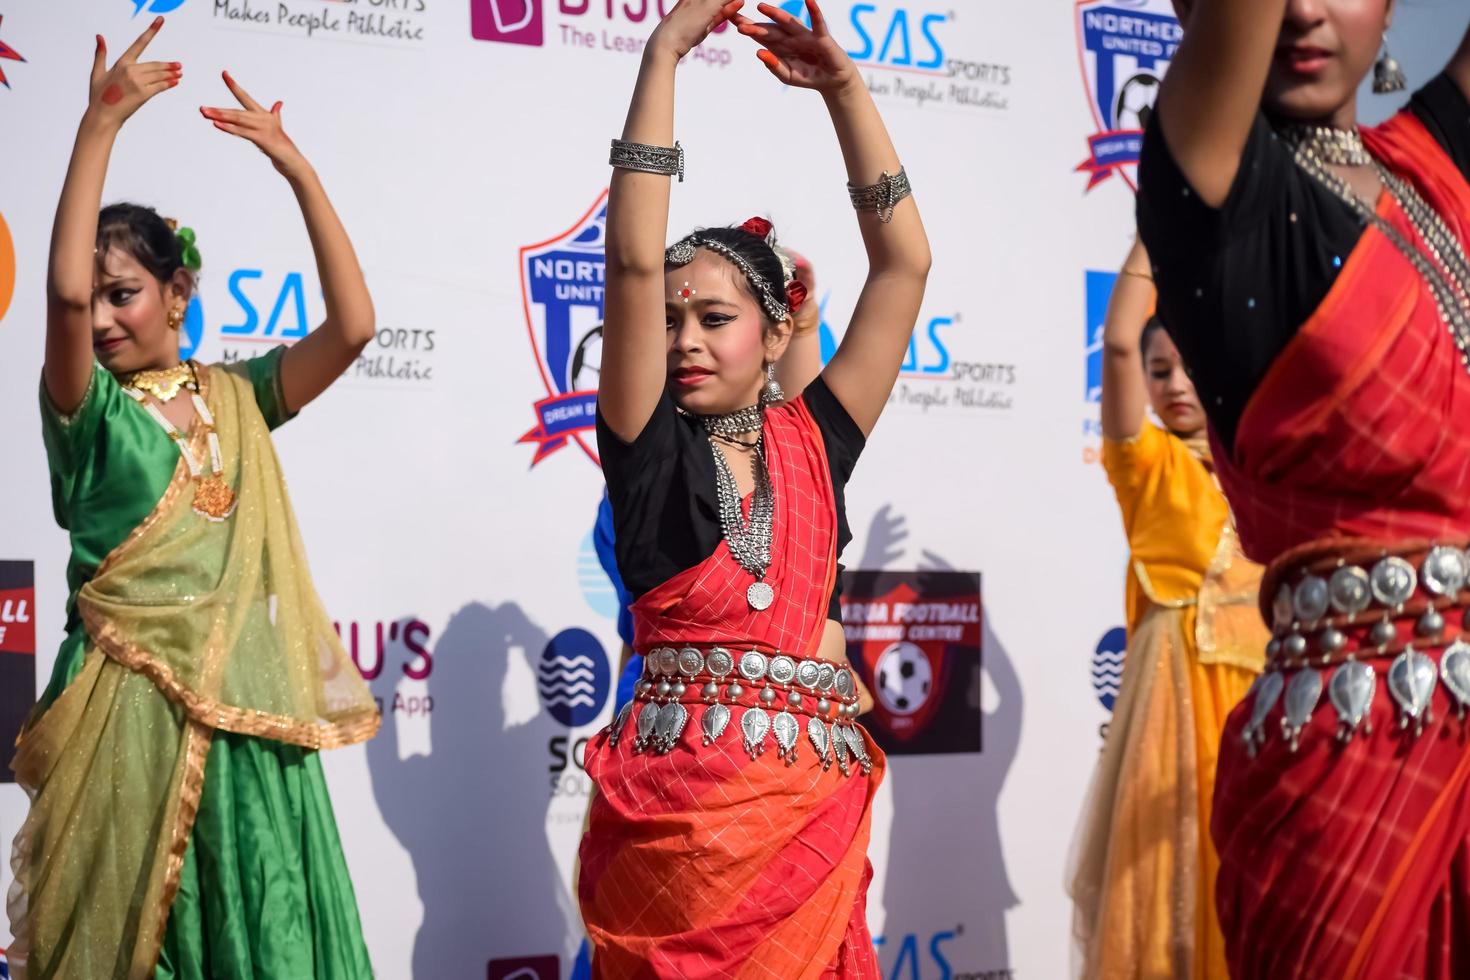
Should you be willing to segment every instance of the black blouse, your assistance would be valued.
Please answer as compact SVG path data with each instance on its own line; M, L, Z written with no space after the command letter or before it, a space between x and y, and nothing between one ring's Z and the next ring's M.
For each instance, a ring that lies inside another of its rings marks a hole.
M635 599L714 554L722 536L716 488L716 469L707 436L697 418L680 412L666 392L642 431L631 444L614 435L599 412L597 419L598 448L613 510L617 562L626 586ZM845 511L844 489L865 443L864 434L820 377L807 386L802 396L823 437L837 509L837 556L852 539ZM838 585L829 600L828 617L841 622Z
M1209 207L1194 192L1169 152L1156 114L1147 131L1139 168L1138 227L1156 274L1159 314L1190 372L1209 420L1226 446L1233 446L1238 419L1273 360L1328 295L1342 266L1366 229L1364 222L1348 204L1295 165L1290 147L1276 136L1264 114L1256 118L1234 183L1222 208ZM1450 76L1441 75L1417 92L1408 104L1470 181L1470 101Z

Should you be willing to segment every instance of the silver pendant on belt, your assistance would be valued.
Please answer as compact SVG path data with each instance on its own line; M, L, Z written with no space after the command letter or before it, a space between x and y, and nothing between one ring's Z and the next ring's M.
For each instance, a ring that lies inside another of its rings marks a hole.
M847 742L849 748L860 764L865 775L871 771L872 761L867 751L863 736L856 726L848 726L842 729L843 736Z
M761 707L746 708L742 716L741 724L745 749L752 759L764 751L764 742L771 728L770 716Z
M1320 699L1322 688L1321 674L1316 669L1305 669L1298 672L1286 687L1283 716L1281 723L1283 737L1288 741L1291 751L1297 751L1301 732L1308 722Z
M654 747L659 754L670 753L678 740L688 720L688 711L681 702L673 701L662 706L659 710L656 721Z
M1251 757L1255 756L1265 740L1264 725L1266 717L1279 699L1286 682L1279 671L1272 671L1262 675L1258 680L1250 717L1242 731L1241 736Z
M637 733L634 744L634 752L640 752L652 746L659 713L659 706L653 702L648 702L639 711L636 724L637 728Z
M703 733L703 743L706 747L711 744L723 734L727 727L730 720L730 710L723 704L716 702L708 707L705 712L702 725Z
M1329 698L1338 715L1339 726L1337 736L1338 740L1345 743L1351 740L1360 725L1368 736L1372 734L1372 723L1366 720L1372 704L1376 688L1376 672L1370 664L1356 661L1349 661L1342 664L1335 670L1329 683Z
M622 732L631 714L634 703L630 701L618 712L609 730L608 744L612 747L616 747L621 737Z
M1459 717L1463 720L1470 705L1470 644L1458 639L1444 651L1440 663L1440 675L1446 687L1454 697L1457 703Z
M799 739L799 722L788 712L782 709L772 721L772 731L778 747L778 756L784 759L787 765L793 765L796 760L796 749Z
M1416 735L1422 733L1424 726L1434 721L1430 703L1438 674L1433 659L1408 647L1392 662L1387 675L1387 685L1390 693L1401 709L1399 729L1406 729L1413 723Z
M808 720L807 733L824 771L830 769L832 762L830 747L831 740L825 724L820 718L812 717Z
M843 735L843 727L835 722L831 731L831 738L834 758L842 775L847 776L850 772L848 758L850 750L847 742Z

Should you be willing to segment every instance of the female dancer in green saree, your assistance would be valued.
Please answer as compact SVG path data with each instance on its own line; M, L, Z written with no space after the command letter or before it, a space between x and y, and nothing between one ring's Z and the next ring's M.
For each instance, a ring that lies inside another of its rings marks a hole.
M174 230L148 208L120 204L98 211L108 157L120 126L150 98L177 85L182 66L138 59L163 24L160 17L109 70L99 36L91 88L57 213L50 254L42 416L57 519L70 533L68 629L51 682L18 744L14 767L33 804L14 845L10 964L20 978L343 978L372 976L350 882L316 750L359 742L375 733L379 715L314 592L269 434L338 378L374 333L372 304L348 239L311 167L282 130L279 104L264 110L225 74L240 110L200 110L218 129L254 142L288 180L300 203L317 259L327 310L326 322L293 347L230 366L179 363L179 333L200 260L191 233Z

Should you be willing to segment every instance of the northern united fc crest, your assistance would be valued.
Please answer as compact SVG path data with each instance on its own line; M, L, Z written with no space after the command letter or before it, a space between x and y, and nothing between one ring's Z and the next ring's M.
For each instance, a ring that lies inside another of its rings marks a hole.
M1169 0L1078 0L1076 10L1078 49L1083 78L1098 132L1089 138L1089 156L1075 170L1090 174L1089 190L1117 174L1136 191L1136 168L1141 152L1144 130L1152 113L1160 83L1182 39L1182 29Z
M603 310L606 201L605 189L584 215L569 229L552 239L520 248L519 257L523 305L530 343L547 395L534 404L538 423L517 441L537 446L532 466L574 441L594 463L598 462L593 435L600 364Z

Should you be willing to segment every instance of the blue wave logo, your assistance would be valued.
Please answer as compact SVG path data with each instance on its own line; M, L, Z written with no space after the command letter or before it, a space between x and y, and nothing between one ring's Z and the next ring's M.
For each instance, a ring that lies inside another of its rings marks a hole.
M571 729L584 726L597 719L606 702L611 688L611 671L607 655L597 638L587 631L575 628L562 631L548 643L538 668L538 692L547 711L559 722Z
M1112 711L1120 690L1126 655L1127 633L1125 628L1118 627L1108 631L1099 642L1093 655L1091 669L1093 690L1105 710Z

